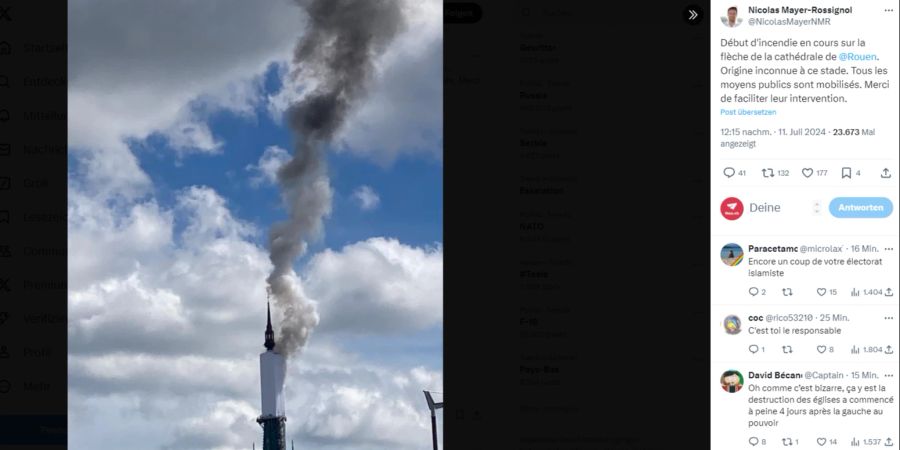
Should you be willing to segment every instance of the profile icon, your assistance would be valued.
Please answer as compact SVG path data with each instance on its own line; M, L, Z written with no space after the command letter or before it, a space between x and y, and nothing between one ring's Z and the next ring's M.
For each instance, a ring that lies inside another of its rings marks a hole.
M741 200L735 197L728 197L722 201L720 208L720 212L725 219L730 220L738 220L743 214L744 210L744 206Z
M723 324L726 333L731 335L735 335L740 333L741 329L741 323L740 318L734 315L729 315L724 319Z
M729 393L735 393L741 390L744 380L743 376L738 370L728 370L723 373L720 379L720 383L723 389L724 390Z
M732 266L736 266L740 264L743 259L744 253L741 247L737 244L733 243L729 243L724 246L721 250L720 256L722 261L725 265Z
M736 6L732 6L727 9L726 15L721 18L722 22L726 27L733 28L739 26L742 22L743 19L737 17L738 13L738 9Z

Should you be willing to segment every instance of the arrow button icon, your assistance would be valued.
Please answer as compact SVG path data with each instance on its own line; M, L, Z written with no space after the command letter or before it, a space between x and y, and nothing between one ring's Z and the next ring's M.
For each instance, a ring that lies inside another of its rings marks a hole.
M688 24L693 25L697 25L702 21L703 17L703 10L697 5L689 5L684 9L683 14L683 18Z

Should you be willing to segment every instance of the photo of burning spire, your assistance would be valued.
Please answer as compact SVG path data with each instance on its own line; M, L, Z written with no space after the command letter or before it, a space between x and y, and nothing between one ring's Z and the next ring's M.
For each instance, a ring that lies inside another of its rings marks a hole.
M267 280L269 292L282 312L279 342L276 353L270 314L266 332L266 353L260 355L261 383L263 414L256 420L264 429L263 450L286 450L285 418L283 410L283 384L285 380L285 357L297 353L306 343L319 318L314 306L292 282L294 261L306 251L307 240L319 234L325 217L331 211L332 191L328 178L323 146L329 144L346 120L353 107L363 99L372 79L375 59L383 53L404 24L399 0L297 0L308 16L307 29L294 51L292 78L305 82L315 83L315 87L298 101L290 104L285 114L285 121L294 134L294 153L276 172L283 203L288 212L288 219L274 224L269 233L269 256L274 267Z
M70 449L401 449L442 448L443 401L442 60L442 3L430 0L281 0L246 2L237 0L155 1L75 0L69 4L69 427Z
M311 331L319 321L313 307L291 283L289 276L293 270L293 262L306 250L306 240L320 232L323 218L330 212L332 196L322 147L330 142L342 127L353 107L362 101L372 81L375 59L381 56L403 26L403 14L398 0L296 0L309 16L307 29L294 51L293 62L296 67L291 75L295 80L317 82L311 92L287 108L285 120L294 133L294 152L291 158L277 170L277 178L289 218L272 226L269 237L270 255L274 268L267 280L277 304L283 309L281 347L287 355L293 354L304 345Z

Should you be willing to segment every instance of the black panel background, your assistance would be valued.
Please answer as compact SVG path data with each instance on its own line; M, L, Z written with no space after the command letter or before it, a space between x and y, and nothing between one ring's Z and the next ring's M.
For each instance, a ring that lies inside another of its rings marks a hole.
M0 49L0 76L8 77L9 87L0 86L0 109L9 111L9 121L0 121L0 178L9 178L8 190L0 187L0 246L8 246L10 257L0 256L0 285L9 289L0 288L0 314L5 312L7 318L0 326L0 346L6 346L10 357L0 360L0 448L19 448L26 444L58 444L58 447L32 447L37 448L60 448L66 443L67 365L66 324L66 208L67 188L66 127L67 99L66 85L37 86L25 80L37 78L65 78L67 74L67 2L34 2L11 0L0 0L0 31L0 48L7 42L11 51L5 55ZM48 249L60 253L54 256L34 256L32 249ZM54 289L34 288L34 282L56 284ZM38 220L35 215L54 215L56 220ZM43 314L52 319L43 321L26 320Z
M709 89L708 22L691 27L682 17L687 3L665 1L639 2L480 2L481 19L447 24L447 7L458 10L472 7L445 3L445 385L444 440L447 449L638 449L709 448L708 309ZM557 366L559 386L522 386L522 355L537 352L574 356L576 360L532 364ZM547 148L559 156L552 159L522 159L522 127L572 129L577 134L550 139ZM550 267L546 283L558 286L545 294L523 289L523 260L570 259L571 265ZM570 81L573 86L541 89L549 98L537 101L520 101L521 80L544 77ZM519 195L523 176L571 177L537 186L565 189L560 195ZM544 232L522 231L522 211L570 213L571 219L544 220ZM543 54L559 58L559 64L541 65L522 63L521 43L556 46ZM565 337L544 340L519 338L522 330L564 331ZM569 112L537 113L520 109L530 104L572 105ZM542 235L570 239L566 244L520 243L521 236ZM570 308L568 314L522 313L521 307L552 307ZM544 37L522 36L537 29ZM707 12L709 2L698 3Z

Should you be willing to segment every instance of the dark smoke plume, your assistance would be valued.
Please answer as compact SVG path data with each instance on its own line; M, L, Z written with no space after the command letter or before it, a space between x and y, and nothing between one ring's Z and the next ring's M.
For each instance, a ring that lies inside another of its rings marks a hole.
M374 72L374 61L386 48L403 27L403 17L399 0L296 0L308 15L308 28L294 50L294 69L292 76L306 85L314 85L314 89L287 109L285 119L294 133L295 144L293 158L279 169L277 176L289 218L272 226L269 237L270 257L274 268L267 281L283 316L277 348L282 354L289 355L302 348L319 319L314 306L293 281L292 263L306 250L306 242L321 232L323 218L330 213L332 194L323 153L323 145L331 140L344 123L353 106L363 97Z

